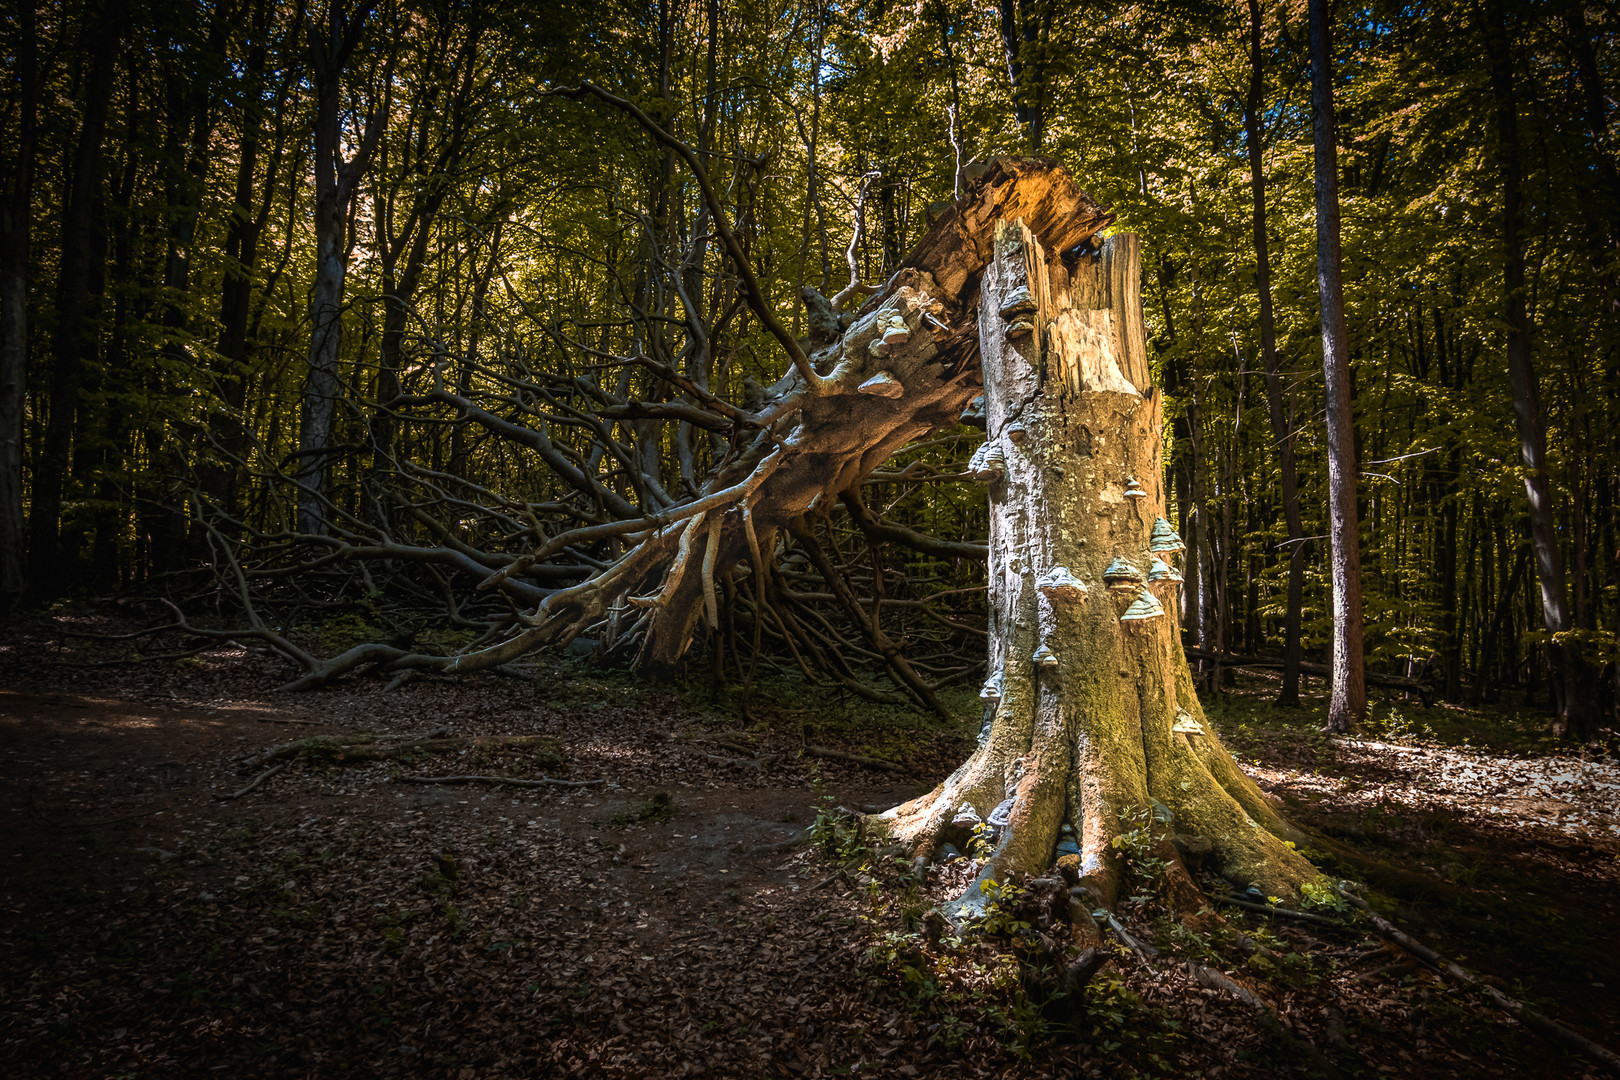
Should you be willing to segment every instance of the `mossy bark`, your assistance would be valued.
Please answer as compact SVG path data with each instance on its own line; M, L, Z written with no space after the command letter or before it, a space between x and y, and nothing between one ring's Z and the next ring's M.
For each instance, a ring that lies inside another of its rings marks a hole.
M1064 822L1071 823L1080 851L1076 869L1098 903L1112 904L1121 874L1114 839L1158 810L1160 826L1211 840L1214 865L1226 878L1288 898L1317 873L1288 843L1301 839L1233 760L1205 721L1178 636L1176 581L1107 582L1104 574L1115 558L1130 562L1145 580L1154 560L1150 539L1156 520L1166 516L1162 453L1162 403L1148 372L1140 303L1138 241L1133 235L1114 235L1095 252L1049 257L1021 222L997 222L994 253L982 279L979 326L989 438L1005 456L1004 474L990 481L990 675L1001 696L977 752L932 793L877 816L873 825L932 859L964 804L983 816L1011 796L1010 816L982 877L1047 871ZM1171 861L1171 890L1186 906L1199 896L1168 843L1159 844ZM1065 567L1086 589L1053 587L1050 573ZM1041 649L1055 655L1055 666L1036 661Z

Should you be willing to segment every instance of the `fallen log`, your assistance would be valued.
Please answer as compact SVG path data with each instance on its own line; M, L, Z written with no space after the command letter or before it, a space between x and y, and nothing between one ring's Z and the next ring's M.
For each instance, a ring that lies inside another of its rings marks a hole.
M1462 967L1412 938L1391 923L1377 915L1364 900L1340 883L1336 888L1338 894L1365 914L1378 934L1407 952L1430 969L1466 988L1480 992L1496 1007L1563 1049L1582 1055L1602 1066L1613 1075L1620 1076L1620 1055L1571 1030L1484 982Z
M1215 663L1223 667L1235 667L1259 669L1280 669L1284 667L1283 659L1218 652L1188 646L1183 649L1189 661L1194 660ZM1368 670L1365 674L1366 685L1418 694L1426 706L1432 703L1436 693L1433 687L1415 678L1382 674ZM1330 666L1301 660L1299 664L1299 673L1329 680L1332 674Z

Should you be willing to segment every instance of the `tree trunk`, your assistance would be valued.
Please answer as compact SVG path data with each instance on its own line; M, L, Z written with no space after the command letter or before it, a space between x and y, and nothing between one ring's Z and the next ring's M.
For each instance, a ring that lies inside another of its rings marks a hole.
M237 487L240 461L247 448L247 431L242 414L246 399L250 350L248 325L259 254L259 245L265 214L255 212L254 190L264 119L262 100L269 29L267 0L258 0L254 8L250 42L240 91L248 105L242 109L239 148L233 203L224 241L225 267L220 287L220 317L219 352L225 364L217 377L218 393L224 408L210 416L214 437L223 453L222 459L203 470L204 491L228 517L237 517ZM274 188L274 156L264 186Z
M341 384L339 374L343 306L349 249L347 233L352 197L374 151L384 117L381 109L374 110L352 159L343 158L341 75L363 34L372 3L363 0L355 12L343 12L341 4L334 0L324 32L313 20L308 24L309 48L316 89L316 113L314 137L316 265L310 304L311 333L306 378L301 401L298 476L298 527L306 533L325 534L328 460Z
M1564 564L1558 541L1547 464L1546 436L1532 354L1530 321L1525 302L1525 266L1520 236L1523 187L1515 87L1505 13L1499 0L1490 0L1486 6L1485 38L1490 56L1492 87L1496 99L1499 165L1503 190L1503 278L1507 360L1528 505L1531 540L1544 625L1553 639L1549 647L1554 664L1562 671L1562 692L1557 701L1558 729L1584 741L1592 737L1599 719L1595 673L1585 661L1578 639L1558 639L1571 628L1566 597Z
M18 138L8 190L0 191L5 203L0 208L0 618L5 618L24 593L26 577L26 535L22 501L23 472L22 435L25 411L28 347L27 298L38 93L35 32L36 18L33 3L21 4L16 76L20 85Z
M1280 706L1298 706L1305 543L1294 449L1292 410L1286 407L1276 346L1266 216L1265 177L1260 128L1264 103L1261 19L1258 0L1249 0L1251 70L1245 109L1245 133L1250 166L1260 337L1270 421L1279 456L1282 504L1288 533L1288 565L1282 680L1276 703Z
M1156 538L1160 556L1173 557L1162 478L1162 398L1151 385L1140 309L1138 240L1133 234L1111 237L1096 257L1081 257L1072 272L1021 223L1001 222L981 287L979 330L990 445L1004 457L1003 474L990 480L990 674L983 696L994 714L975 754L934 791L874 818L875 824L928 859L944 841L964 842L957 821L992 815L1005 824L980 880L1046 871L1065 823L1072 825L1081 853L1063 857L1094 903L1112 904L1120 879L1113 839L1141 825L1208 837L1219 871L1235 882L1256 884L1269 895L1290 896L1317 872L1284 841L1299 838L1234 762L1205 723L1176 630L1174 576L1149 547ZM1160 840L1182 885L1177 904L1189 915L1202 904L1170 845ZM971 887L956 908L965 913L983 902L981 890Z
M34 475L30 512L30 587L35 596L58 596L67 585L60 531L86 367L97 345L97 312L91 286L98 269L92 264L104 256L97 245L97 202L101 191L102 147L123 13L119 4L108 4L83 30L90 42L82 121L75 151L62 228L49 411L42 452Z
M1356 456L1340 265L1336 133L1332 86L1330 19L1327 0L1310 0L1309 11L1314 128L1317 253L1328 437L1329 500L1334 632L1332 651L1333 674L1328 719L1328 730L1345 732L1366 712L1363 653Z

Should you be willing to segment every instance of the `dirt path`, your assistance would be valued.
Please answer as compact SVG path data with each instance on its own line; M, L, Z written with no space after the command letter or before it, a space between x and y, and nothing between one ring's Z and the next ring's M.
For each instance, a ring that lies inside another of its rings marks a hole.
M7 1076L740 1076L1303 1076L1303 1069L1239 1004L1192 985L1171 956L1150 968L1122 953L1095 992L1100 1010L1078 1042L1015 1014L1017 976L987 948L952 954L958 981L930 983L930 969L903 937L874 965L868 951L902 929L906 897L852 870L843 877L799 840L815 812L811 768L792 754L815 714L802 701L776 700L770 728L749 733L766 768L700 735L737 723L703 703L565 672L539 682L416 683L392 694L360 679L323 694L266 699L275 663L222 651L186 664L89 667L83 647L59 668L11 642L0 644L0 860L0 1071ZM1318 762L1282 739L1255 748L1249 766L1304 819L1375 853L1433 870L1436 895L1401 912L1435 943L1510 985L1522 980L1549 1011L1601 1039L1619 1023L1614 852L1573 835L1504 827L1489 814L1437 802L1420 755L1317 746ZM1251 926L1299 971L1245 974L1287 1021L1368 1076L1577 1076L1594 1074L1353 933L1312 936L1285 924ZM521 749L346 765L300 760L236 801L216 798L246 784L242 756L311 735L409 735L447 727L453 735L522 734L547 740ZM889 729L824 731L816 739L905 760L902 777L835 760L819 763L825 788L846 803L888 804L917 792L961 759L959 732L923 725L898 754ZM470 772L604 781L598 786L555 790L406 784L399 777ZM928 885L937 894L970 872L959 865Z

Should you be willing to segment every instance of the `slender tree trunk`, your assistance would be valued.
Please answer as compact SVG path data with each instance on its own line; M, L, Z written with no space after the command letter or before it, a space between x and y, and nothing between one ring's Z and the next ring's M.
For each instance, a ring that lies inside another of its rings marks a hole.
M1584 741L1593 735L1598 717L1595 673L1589 671L1578 640L1558 638L1571 628L1566 596L1565 568L1558 540L1547 463L1546 436L1532 354L1531 327L1525 297L1526 284L1521 236L1523 180L1512 58L1505 11L1500 0L1487 0L1485 33L1496 107L1499 164L1503 193L1503 277L1507 359L1529 516L1531 541L1544 625L1554 639L1549 647L1554 665L1562 670L1562 693L1558 702L1558 729Z
M255 8L241 91L242 102L240 141L232 209L225 234L225 267L221 285L219 351L226 365L217 375L218 394L224 407L212 416L214 437L223 452L223 459L203 473L204 490L231 518L237 515L238 464L247 447L247 430L242 418L248 375L249 346L248 327L264 215L255 213L255 184L263 122L263 83L267 60L268 13L266 0L259 0ZM266 178L266 187L274 187L274 173Z
M339 372L344 294L349 251L347 231L352 197L373 153L384 116L381 109L374 111L352 159L343 159L341 80L344 69L363 35L372 4L365 0L352 12L344 13L338 0L334 0L324 27L311 20L307 28L316 92L316 112L314 138L316 266L310 304L311 334L306 378L301 401L298 476L299 529L320 535L326 531L328 455L333 439L337 400L341 391Z
M58 596L67 584L60 542L61 515L73 453L75 426L79 416L85 368L98 342L91 287L97 253L97 203L101 186L102 146L111 93L116 53L122 27L122 7L112 2L83 29L89 40L83 116L74 155L62 230L62 247L59 266L49 416L32 490L30 528L30 588L37 597Z
M1262 151L1261 128L1264 100L1261 12L1258 0L1249 0L1250 34L1250 81L1245 107L1245 134L1250 167L1261 349L1271 429L1279 457L1282 507L1288 535L1288 563L1282 679L1276 705L1298 706L1304 566L1306 543L1300 506L1292 418L1286 406L1276 345L1266 213L1265 171Z
M1337 184L1336 120L1334 115L1330 16L1327 0L1310 0L1309 11L1314 132L1317 239L1317 272L1320 298L1328 438L1329 506L1332 565L1334 637L1328 729L1346 732L1365 715L1366 703L1363 646L1356 452L1340 266L1340 235Z
M27 540L23 506L23 426L25 413L28 348L27 292L32 218L32 191L35 160L38 90L35 0L26 0L20 5L19 50L14 66L20 90L18 132L9 189L0 191L0 209L0 619L6 618L25 592Z

